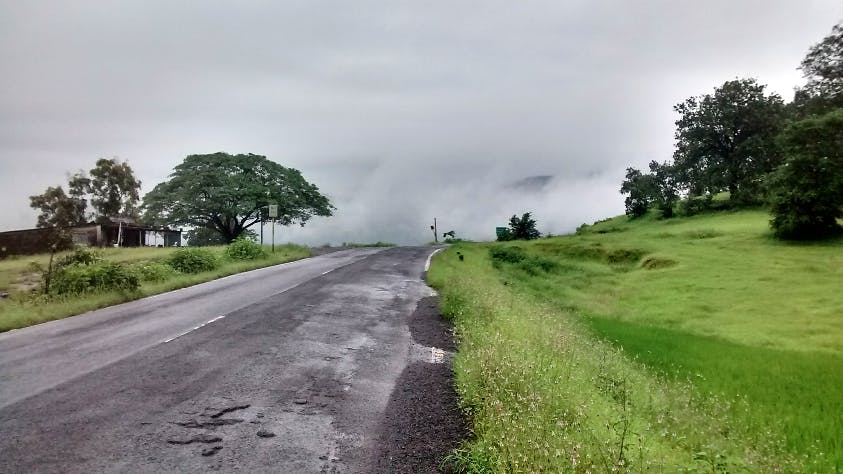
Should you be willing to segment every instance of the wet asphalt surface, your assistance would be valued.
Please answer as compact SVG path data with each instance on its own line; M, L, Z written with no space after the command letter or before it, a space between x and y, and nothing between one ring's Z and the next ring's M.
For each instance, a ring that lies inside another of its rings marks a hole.
M431 248L350 249L236 276L67 319L0 334L0 472L434 472L441 457L467 433L456 403L450 368L453 348L449 325L439 319L432 292L421 279Z

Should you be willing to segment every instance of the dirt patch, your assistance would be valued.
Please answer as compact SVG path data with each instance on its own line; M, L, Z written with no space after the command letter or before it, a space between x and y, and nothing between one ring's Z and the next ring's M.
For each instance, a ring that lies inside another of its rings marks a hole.
M403 371L390 398L380 430L376 466L376 472L390 472L425 473L438 472L443 458L464 439L470 435L468 421L459 408L450 358L446 358L444 363L412 362ZM414 341L418 344L453 351L455 347L451 324L440 317L437 297L421 299L409 323Z

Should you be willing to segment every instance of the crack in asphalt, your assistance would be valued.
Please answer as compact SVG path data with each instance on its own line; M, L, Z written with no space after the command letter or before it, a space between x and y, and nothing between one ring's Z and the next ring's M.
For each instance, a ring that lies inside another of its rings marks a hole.
M219 418L225 414L235 411L241 410L249 408L252 404L241 404L223 408L214 414L210 415L211 418Z
M204 434L200 434L188 438L176 439L168 439L167 441L169 444L184 445L195 443L203 443L207 444L214 443L222 441L222 437Z
M215 419L205 422L200 422L194 419L186 422L173 422L171 423L185 428L196 429L204 429L208 428L213 429L219 426L226 426L241 423L245 420L234 418L228 418L224 419Z

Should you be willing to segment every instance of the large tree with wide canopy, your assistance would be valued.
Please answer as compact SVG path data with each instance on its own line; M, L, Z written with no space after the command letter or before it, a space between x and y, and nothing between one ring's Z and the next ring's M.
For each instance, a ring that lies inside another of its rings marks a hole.
M275 221L285 225L296 223L303 225L313 216L330 216L335 208L316 186L306 181L298 170L285 167L260 155L250 154L234 154L220 153L189 156L175 168L168 180L157 185L143 200L144 220L150 223L173 226L182 225L211 229L219 233L228 243L238 238L246 229L267 218L267 209L270 204L278 205L278 216Z

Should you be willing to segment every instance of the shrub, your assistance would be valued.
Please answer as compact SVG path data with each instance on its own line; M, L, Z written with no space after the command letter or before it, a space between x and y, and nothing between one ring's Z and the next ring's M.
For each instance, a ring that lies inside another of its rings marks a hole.
M510 263L517 263L525 259L527 256L523 249L517 246L505 246L500 247L494 247L490 249L490 255L494 262L495 261Z
M159 262L140 262L129 266L129 271L138 278L141 282L158 282L165 281L174 275L174 270L172 266Z
M265 252L262 246L252 240L244 238L238 238L229 244L226 248L225 252L228 257L234 260L255 260L265 257Z
M78 247L71 253L58 260L55 264L58 267L63 267L75 264L87 265L97 263L103 260L100 252L86 247Z
M55 273L51 286L51 290L60 295L71 294L78 294L98 291L121 290L135 291L139 286L138 277L122 265L108 261L101 261L88 264L78 263L73 263L65 266Z
M182 273L198 273L213 270L218 267L218 260L212 251L201 248L180 248L172 255L168 261L169 266Z
M544 272L550 272L554 270L559 266L558 263L553 260L544 257L531 255L520 261L518 267L530 275L534 276Z
M680 202L680 210L683 215L688 216L692 216L709 210L712 208L713 200L713 196L709 194L704 196L689 196Z

